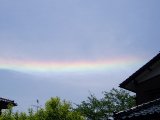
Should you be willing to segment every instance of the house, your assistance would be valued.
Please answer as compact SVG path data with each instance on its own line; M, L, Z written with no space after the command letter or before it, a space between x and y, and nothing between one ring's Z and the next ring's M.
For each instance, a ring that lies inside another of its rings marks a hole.
M16 106L18 106L16 105L18 104L13 101L8 99L2 98L0 98L0 115L1 113L2 108L3 109L7 109L9 105Z
M130 76L130 77L120 84L120 87L133 92L136 93L136 106L128 110L123 111L116 113L115 112L114 118L115 116L115 120L160 120L157 118L160 118L160 53L159 53L147 63L142 67Z

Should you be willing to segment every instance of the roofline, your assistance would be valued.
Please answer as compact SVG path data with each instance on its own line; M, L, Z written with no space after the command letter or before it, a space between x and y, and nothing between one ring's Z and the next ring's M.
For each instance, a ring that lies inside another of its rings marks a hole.
M127 90L131 92L136 93L136 91L134 90L122 87L119 85L120 88Z
M137 109L140 109L146 106L148 107L150 105L154 105L159 104L160 100L160 98L153 100L139 105L133 107L123 111L118 111L120 112L115 113L115 115L127 113L133 111Z
M5 102L10 103L14 106L17 106L17 103L14 102L14 100L11 100L3 98L0 97L0 101L1 101Z
M125 88L126 83L127 84L132 80L133 80L145 70L147 69L151 69L149 67L153 65L156 61L160 60L160 53L159 53L154 57L147 63L134 73L128 78L119 85L119 87L124 88Z

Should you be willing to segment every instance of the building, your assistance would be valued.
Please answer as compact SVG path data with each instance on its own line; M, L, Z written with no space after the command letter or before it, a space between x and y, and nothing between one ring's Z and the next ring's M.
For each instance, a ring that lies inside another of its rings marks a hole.
M136 106L128 110L123 111L116 113L115 112L114 118L115 116L115 120L160 120L157 118L160 118L160 53L159 53L147 63L142 67L130 76L130 77L120 84L120 87L136 93Z
M9 105L16 106L18 106L16 105L18 104L13 101L8 99L2 98L0 98L0 115L1 113L2 108L3 109L7 109Z

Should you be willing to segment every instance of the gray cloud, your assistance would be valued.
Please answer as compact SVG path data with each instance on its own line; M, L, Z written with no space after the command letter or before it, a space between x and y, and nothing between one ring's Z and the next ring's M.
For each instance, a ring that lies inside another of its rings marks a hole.
M149 1L151 0L140 0L142 1L134 0L108 1L104 0L100 1L94 0L44 0L46 1L38 0L18 0L10 1L6 0L4 1L0 1L0 59L10 60L15 59L22 60L53 61L70 61L91 60L111 58L118 58L124 56L135 56L144 58L146 61L156 54L159 50L160 39L159 32L160 25L159 0ZM1 87L2 89L1 94L2 96L11 97L25 106L30 106L35 99L40 98L43 102L51 96L59 96L71 100L79 101L87 96L89 89L98 95L105 89L109 89L116 86L129 75L139 67L131 68L129 67L124 70L118 70L114 72L110 71L109 73L97 73L94 75L89 74L83 75L78 75L74 74L66 75L62 74L49 76L34 76L13 71L0 71ZM31 92L32 88L36 91ZM66 94L66 91L72 94ZM45 79L49 79L46 82Z

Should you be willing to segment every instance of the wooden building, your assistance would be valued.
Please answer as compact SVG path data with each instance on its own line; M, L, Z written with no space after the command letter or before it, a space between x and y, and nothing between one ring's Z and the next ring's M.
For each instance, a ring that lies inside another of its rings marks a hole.
M128 110L119 112L114 115L115 119L116 120L159 120L160 118L160 53L158 54L146 64L130 76L130 77L120 84L120 87L136 93L136 102L137 106Z
M1 113L2 108L3 109L7 109L9 105L16 106L18 106L16 105L18 104L13 101L8 99L2 98L0 98L0 115Z

